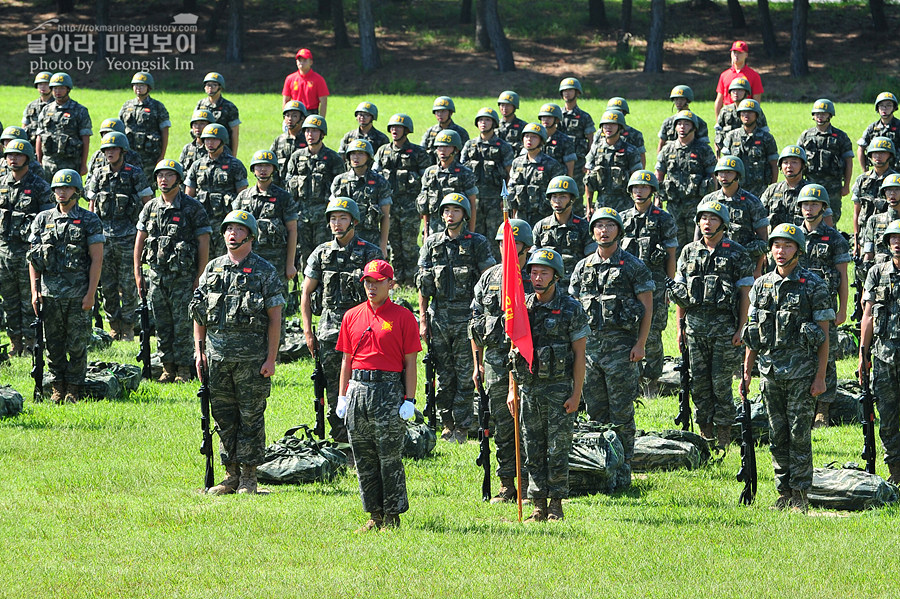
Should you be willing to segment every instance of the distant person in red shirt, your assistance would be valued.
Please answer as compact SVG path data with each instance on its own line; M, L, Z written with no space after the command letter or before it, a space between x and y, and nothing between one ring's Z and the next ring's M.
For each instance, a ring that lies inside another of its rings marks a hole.
M752 89L749 97L759 101L764 90L760 75L746 64L750 46L744 41L738 40L731 45L731 67L720 74L716 89L715 112L717 117L724 105L732 103L728 90L732 80L743 75L749 82Z
M324 78L318 73L312 70L313 58L311 51L306 48L301 48L296 54L297 72L292 73L286 77L282 93L283 97L282 105L291 100L296 100L302 102L310 114L318 114L322 116L326 116L329 91Z

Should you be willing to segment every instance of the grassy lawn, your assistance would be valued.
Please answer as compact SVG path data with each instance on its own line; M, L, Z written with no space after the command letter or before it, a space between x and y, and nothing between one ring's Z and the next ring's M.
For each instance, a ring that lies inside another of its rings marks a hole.
M205 497L196 492L203 478L196 383L181 386L146 383L126 401L85 402L63 407L31 403L30 361L19 357L0 370L0 378L28 397L24 414L0 423L0 538L4 538L0 597L239 597L500 597L893 597L897 587L893 564L900 550L896 527L900 506L855 515L811 510L809 518L767 510L775 497L768 447L757 448L760 478L758 501L751 507L738 506L739 451L734 446L722 463L699 470L640 475L626 494L573 498L566 506L566 522L548 525L518 525L514 506L492 506L480 502L481 470L473 464L479 447L439 444L432 459L406 463L411 506L399 531L357 537L351 532L364 521L353 472L326 484L279 487L266 497ZM310 361L278 366L267 413L267 436L271 443L292 425L313 422ZM243 118L239 156L244 161L280 133L280 97L234 94ZM814 463L858 461L863 437L858 427L845 426L814 431ZM809 104L766 104L766 114L780 147L793 142L810 123ZM375 96L381 128L393 112L407 111L417 123L416 139L432 122L430 96ZM193 94L160 94L175 122L169 155L174 158L188 138L188 116L201 92ZM659 122L672 111L667 101L634 101L629 122L641 130L654 149ZM130 93L75 89L72 97L90 107L95 125L116 113ZM636 411L638 429L671 428L678 402L671 397L648 401ZM352 111L362 97L335 97L329 105L331 148L353 124ZM870 105L838 105L836 124L855 140L875 115ZM0 120L14 124L33 89L0 87ZM138 343L118 344L89 358L133 363ZM474 131L469 120L482 105L494 105L494 97L456 101L461 123ZM536 115L541 99L525 99L519 114ZM694 107L711 124L712 103L699 103ZM853 360L839 363L839 377L852 377ZM591 98L583 106L597 118L603 105ZM664 337L669 354L674 354L672 325ZM852 214L849 199L845 199L844 214ZM878 473L887 477L885 465L879 461Z

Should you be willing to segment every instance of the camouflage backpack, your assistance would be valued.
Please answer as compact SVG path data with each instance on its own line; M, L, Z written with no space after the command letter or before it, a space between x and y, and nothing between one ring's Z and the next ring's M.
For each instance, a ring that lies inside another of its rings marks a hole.
M24 403L24 399L22 395L9 385L4 385L0 387L0 418L13 417L17 415L22 411Z
M808 494L810 505L827 509L850 511L858 511L885 506L898 500L898 487L887 482L879 476L865 472L852 463L845 464L842 468L835 461L822 468L815 468L813 472L813 482Z
M696 469L706 464L711 456L708 443L699 435L690 431L674 430L665 430L657 432L653 431L649 432L638 431L635 438L634 453L631 464L633 472L646 472L652 470Z
M312 432L306 425L292 428L285 432L284 437L266 448L264 462L257 467L257 474L260 481L269 484L298 484L330 481L336 476L346 471L347 459L343 452L331 443L314 439ZM301 437L294 435L299 431L304 431Z
M82 396L86 398L115 400L127 398L131 391L136 390L140 382L141 374L141 367L136 365L105 362L91 361L88 365L84 381L82 385ZM48 397L52 390L50 378L45 376L43 390Z
M407 427L402 455L407 458L422 459L432 454L435 447L437 438L435 432L428 426L424 422L424 418L421 413L417 411L415 420L411 421L407 421Z
M855 358L858 356L859 346L858 337L854 328L852 325L841 325L837 330L836 349L836 359L840 360L849 357Z
M612 493L623 486L622 478L625 470L624 449L616 433L607 427L588 422L577 422L569 455L569 488L570 496L588 495L598 493Z
M757 445L768 442L770 432L769 428L767 410L759 395L750 397L751 411L751 424L753 435ZM741 437L741 420L743 413L743 403L737 403L735 422L732 426L732 439L736 439L739 444Z
M861 398L862 391L860 386L857 381L850 379L839 379L837 385L835 401L830 404L829 418L831 426L848 425L859 425L863 422Z
M88 345L88 349L91 351L95 351L108 348L112 345L113 339L110 333L101 328L94 327L92 330L91 339Z

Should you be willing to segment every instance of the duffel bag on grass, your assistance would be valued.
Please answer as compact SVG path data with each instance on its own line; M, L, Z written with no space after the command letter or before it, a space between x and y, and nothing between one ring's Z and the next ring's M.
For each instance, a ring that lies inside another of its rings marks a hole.
M823 468L814 468L812 486L808 493L810 505L833 510L856 511L877 508L898 501L898 488L877 475L867 473L848 464L842 468L832 463Z
M20 393L9 385L4 385L0 387L0 418L13 417L17 415L22 411L24 403L24 398Z
M646 472L652 470L696 469L708 462L710 458L708 442L698 435L689 431L673 430L665 430L657 432L640 433L635 437L634 452L631 464L633 472Z
M569 456L569 491L571 496L587 495L598 493L614 493L622 484L622 473L624 465L624 450L621 442L613 430L595 431L576 430Z
M264 463L257 467L257 474L260 482L271 484L299 484L317 482L328 482L338 475L346 471L347 459L343 452L324 441L314 439L311 431L306 425L289 429L281 439L266 448ZM305 431L299 437L294 434L299 431Z

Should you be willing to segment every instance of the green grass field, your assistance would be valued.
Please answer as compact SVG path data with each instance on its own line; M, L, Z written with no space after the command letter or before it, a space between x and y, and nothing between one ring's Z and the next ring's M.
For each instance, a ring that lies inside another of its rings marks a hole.
M480 469L473 464L479 447L439 444L432 459L406 463L411 506L399 531L358 536L351 532L364 521L353 472L328 484L279 487L266 497L206 497L195 492L202 482L197 384L179 386L145 383L128 400L60 406L31 403L30 361L19 357L0 369L0 378L28 397L24 414L0 423L0 536L3 540L0 597L276 597L784 597L894 597L897 589L894 562L900 550L896 527L900 507L850 514L812 510L809 517L769 511L775 496L768 447L757 448L761 489L753 507L738 506L739 451L734 446L723 463L698 470L639 476L627 493L571 499L566 506L566 522L546 525L519 525L514 506L492 506L480 502ZM278 366L267 413L267 437L274 442L289 426L313 421L310 362ZM280 97L229 94L242 110L241 160L270 143L280 130ZM814 463L859 461L862 430L847 426L813 431ZM764 108L779 146L793 142L810 123L808 104L768 104ZM420 134L431 122L431 97L374 96L382 124L397 110L411 113ZM189 137L187 120L198 94L159 94L172 114L174 126L169 156L174 156ZM116 113L129 94L76 89L72 97L90 107L95 124ZM637 410L638 429L671 428L678 402L671 397L647 402ZM668 102L635 101L629 121L653 141L661 119L672 113ZM839 105L836 123L855 140L874 116L871 105ZM334 98L330 104L331 146L353 125L352 111L361 98ZM0 88L0 120L15 123L33 91L27 88ZM138 343L118 344L89 358L133 363ZM456 101L464 125L482 105L494 105L492 97ZM848 359L839 363L839 377L849 378L856 366ZM540 100L526 100L520 115L536 114ZM598 117L603 106L589 98L583 107ZM710 122L712 105L700 103L694 107ZM674 354L672 326L666 336L667 353Z

